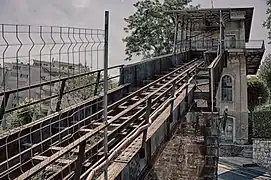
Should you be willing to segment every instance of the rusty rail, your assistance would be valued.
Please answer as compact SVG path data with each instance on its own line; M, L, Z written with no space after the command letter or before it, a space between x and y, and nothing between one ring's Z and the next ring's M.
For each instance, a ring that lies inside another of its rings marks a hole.
M135 92L131 94L125 98L109 106L109 117L111 116L110 113L115 111L119 111L121 105L127 104L130 100L133 106L126 106L127 109L123 111L109 119L109 123L108 127L114 129L109 134L109 144L113 137L116 138L120 131L126 131L127 127L136 126L142 125L140 121L135 123L135 119L143 116L145 107L141 105L143 104L149 95L156 96L153 102L154 103L153 108L157 107L162 103L161 100L167 100L170 96L170 91L171 87L167 87L174 81L180 79L178 83L182 83L187 75L186 73L188 72L192 75L195 70L195 67L202 64L195 60L189 63L184 66L177 69L164 76ZM91 129L92 132L87 133L83 135L73 142L69 144L65 147L58 147L59 150L56 153L49 157L47 157L42 161L23 173L23 174L19 176L19 179L25 179L29 178L42 170L49 165L53 163L61 157L70 152L73 151L76 147L95 135L99 134L99 132L105 128L105 125L101 124L101 110L87 118L68 127L64 130L60 131L60 134L64 132L70 132L74 136L81 131L84 124L87 124L83 127L86 129ZM85 150L85 155L86 159L92 159L94 155L98 161L103 159L103 157L98 155L102 150L101 146L102 144L102 139L97 142L89 148ZM51 177L65 177L74 171L69 170L63 175L59 175L69 167L74 170L76 160L72 160L71 162L62 167L59 171L54 173ZM0 176L3 177L14 172L14 169L10 169ZM136 98L142 98L142 94L145 98L135 102L131 99ZM58 134L45 140L47 142L60 135ZM44 149L44 151L38 151L38 154L42 155L49 150ZM109 152L112 152L113 145L119 143L111 143L111 147ZM26 162L31 162L34 157L34 154L30 155L31 159ZM120 138L116 142L121 142L123 136L119 134ZM41 142L34 146L40 146L45 142ZM131 115L126 117L124 115L131 112ZM158 86L155 91L151 90L156 86L154 85ZM97 165L94 161L90 166ZM148 95L143 95L148 89ZM56 147L58 143L57 139L54 146ZM117 126L113 123L119 122ZM21 156L21 154L16 156L17 158ZM6 163L10 162L10 158ZM185 66L191 66L188 68ZM161 82L165 82L160 85ZM130 131L126 133L130 134ZM116 126L115 129L112 127ZM184 70L183 74L181 72ZM95 116L97 116L96 121Z

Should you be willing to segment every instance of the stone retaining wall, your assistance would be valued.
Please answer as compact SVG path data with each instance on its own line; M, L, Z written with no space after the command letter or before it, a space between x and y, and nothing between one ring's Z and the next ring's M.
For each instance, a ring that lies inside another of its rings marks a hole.
M271 139L253 139L253 162L254 162L262 166L267 168L271 168Z

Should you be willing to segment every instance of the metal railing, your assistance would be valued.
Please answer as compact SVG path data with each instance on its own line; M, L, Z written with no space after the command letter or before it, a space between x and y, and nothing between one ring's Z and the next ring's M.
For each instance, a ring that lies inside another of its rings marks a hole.
M36 113L29 113L29 121L32 121L84 100L100 93L103 88L102 84L103 80L102 69L102 64L104 49L104 29L95 29L53 26L36 26L28 25L0 24L0 50L1 58L0 75L1 79L0 90L0 95L2 99L0 110L0 121L4 129L8 129L27 123L18 120L18 116L25 116L30 111ZM112 86L117 86L119 78L119 69L123 65L118 65L109 68L109 74L112 76L108 78Z
M181 42L177 43L178 47L182 47L182 49L189 50L187 49L198 50L206 49L209 50L217 50L219 46L219 40L213 39L207 39L203 40L191 40L193 41L187 40L188 41L185 40ZM260 50L264 50L265 48L264 40L251 40L248 42L246 44L244 40L224 40L224 43L225 49L244 49L248 50L251 49Z
M164 102L172 98L172 92L176 93L187 92L187 88L191 78L195 76L196 68L202 66L204 62L196 60L190 62L162 77L143 87L122 99L121 99L108 106L110 120L106 126L102 121L102 109L83 119L63 129L58 133L30 147L31 158L22 159L30 152L25 150L4 162L0 165L7 163L13 164L14 160L20 156L21 166L28 167L28 170L24 169L17 173L16 169L20 169L15 164L4 172L0 173L1 177L18 177L18 179L24 179L37 176L40 177L55 166L54 165L59 163L58 170L52 173L50 179L62 179L77 176L75 170L84 168L85 172L80 176L83 180L93 168L97 169L105 159L103 155L103 142L102 135L104 128L108 127L109 131L108 133L109 141L108 143L110 156L115 156L121 147L122 148L126 140L134 134L146 124L148 119L144 120L147 108L146 101L151 98L151 110L150 115L153 114L154 110L164 106ZM127 105L127 108L119 110L120 106L129 102L133 105ZM82 156L84 163L77 164ZM64 165L61 159L66 159ZM38 163L30 164L36 160ZM151 87L155 86L155 92ZM45 124L39 128L45 128ZM69 132L73 136L67 136ZM175 76L169 80L168 77ZM6 143L12 143L10 140ZM167 80L166 84L163 80ZM163 81L163 85L159 84ZM135 100L132 98L140 98ZM59 137L59 141L55 140ZM147 91L149 93L144 95ZM44 159L37 159L39 158L46 158ZM45 145L46 143L51 145ZM128 133L123 133L124 131Z

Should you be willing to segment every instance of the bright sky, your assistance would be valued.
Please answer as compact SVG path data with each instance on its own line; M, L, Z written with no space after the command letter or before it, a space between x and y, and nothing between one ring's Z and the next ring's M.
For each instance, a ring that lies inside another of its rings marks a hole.
M125 37L123 30L124 24L123 18L128 16L133 13L134 10L132 4L136 2L136 0L0 0L0 23L38 24L39 25L52 25L75 26L94 28L103 28L104 17L103 17L105 9L110 11L110 53L110 65L122 63L125 56L124 53L124 45L121 39ZM264 39L267 43L267 31L261 26L266 16L265 14L266 10L266 0L214 0L214 7L255 7L251 39L256 40ZM193 0L193 4L201 4L202 7L211 7L211 0ZM271 52L271 46L266 44L267 52Z

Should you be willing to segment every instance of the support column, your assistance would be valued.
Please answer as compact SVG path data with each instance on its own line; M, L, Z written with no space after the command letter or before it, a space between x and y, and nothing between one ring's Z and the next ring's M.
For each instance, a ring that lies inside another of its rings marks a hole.
M218 177L218 173L219 147L219 142L218 129L215 122L217 121L218 115L219 114L207 113L205 114L203 114L206 124L206 128L205 132L206 132L204 137L205 145L205 155L204 162L205 160L204 173L204 179L217 179Z
M176 61L178 61L177 57L178 58L176 54L177 50L178 42L177 43L178 37L178 31L179 27L178 24L179 26L178 17L176 14L175 23L175 27L174 38L173 53L174 55L172 59L174 65L175 64L180 64Z
M240 137L238 139L241 144L244 144L248 142L248 119L247 100L247 85L246 66L246 58L244 55L240 55L239 57L240 67L240 84L239 82L240 90L240 128L239 127L240 133L239 132Z
M224 44L224 23L221 9L220 12L220 47L219 45L220 48L219 53L223 53L225 49Z
M189 40L190 45L190 49L191 51L191 46L192 36L191 38L192 34L192 29L193 25L192 24L192 20L190 20L190 39L189 37L190 42Z
M180 46L181 51L183 47L183 42L184 30L183 32L184 28L184 18L182 18L181 26L181 30L180 43L181 41Z

